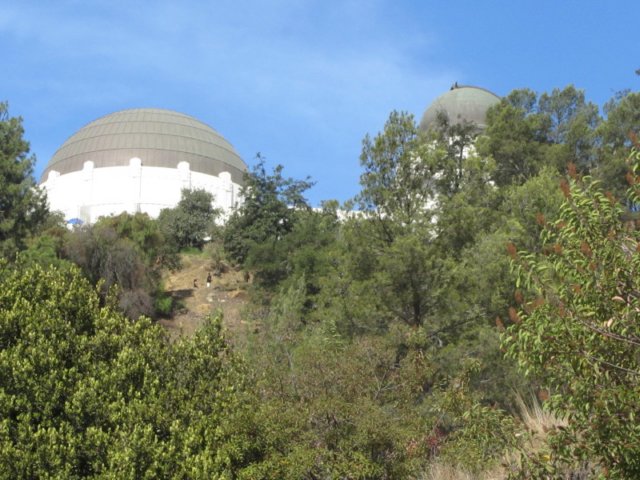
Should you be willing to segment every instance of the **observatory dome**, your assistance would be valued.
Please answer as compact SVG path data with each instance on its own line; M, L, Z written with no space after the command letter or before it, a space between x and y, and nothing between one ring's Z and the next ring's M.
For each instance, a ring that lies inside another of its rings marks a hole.
M210 127L190 116L168 110L156 109L131 109L113 113L100 118L86 125L64 142L51 159L43 173L43 180L52 169L64 174L82 170L85 161L91 160L97 168L129 165L129 159L136 157L143 159L143 165L148 166L175 168L182 161L188 161L193 171L214 175L224 171L229 171L234 181L240 184L247 167L233 148L220 134Z
M212 128L192 117L177 112L160 109L129 109L109 114L86 125L64 142L48 163L43 173L41 184L47 191L51 208L62 211L69 218L78 218L86 222L93 222L100 216L120 213L142 211L156 217L162 208L173 208L180 199L182 188L202 188L214 194L215 206L227 211L235 207L240 199L239 193L247 167L228 141Z
M420 130L427 131L435 124L438 113L443 112L447 115L451 124L459 124L465 121L474 123L481 129L486 128L486 111L501 100L498 96L487 90L479 87L469 86L458 86L457 83L452 86L450 90L439 97L430 105L424 113L419 126Z

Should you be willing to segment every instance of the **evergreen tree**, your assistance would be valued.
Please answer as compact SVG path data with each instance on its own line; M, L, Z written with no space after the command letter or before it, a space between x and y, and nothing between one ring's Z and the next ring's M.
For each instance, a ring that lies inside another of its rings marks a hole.
M32 175L35 158L29 155L29 143L23 138L24 132L21 117L10 117L7 102L0 102L0 255L7 257L13 256L17 251L24 248L27 237L35 232L44 221L48 213L46 198L43 192L38 189Z
M183 189L181 199L176 207L169 209L163 209L160 213L158 220L165 238L177 251L189 247L202 248L205 242L205 238L210 237L215 228L215 220L221 212L213 207L213 195L203 189Z
M224 247L234 261L242 264L246 261L252 249L260 249L261 252L254 251L258 264L263 256L264 248L269 247L275 254L280 246L279 242L293 230L296 219L296 211L310 209L303 193L313 185L309 178L300 181L282 176L283 166L277 165L271 174L267 173L264 159L258 154L258 162L250 173L245 176L245 186L243 190L244 201L241 207L234 212L227 223L224 233Z

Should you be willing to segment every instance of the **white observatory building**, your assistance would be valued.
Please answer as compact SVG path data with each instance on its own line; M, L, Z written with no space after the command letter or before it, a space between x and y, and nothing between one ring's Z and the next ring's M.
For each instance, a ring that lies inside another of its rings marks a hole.
M156 218L162 209L175 207L180 200L182 189L204 189L214 195L214 207L221 208L226 215L241 203L240 192L247 167L228 141L212 128L190 116L164 109L129 109L109 114L88 124L73 135L58 149L45 168L40 185L46 190L51 210L58 210L64 213L65 219L93 223L100 217L125 212L133 213L142 212Z

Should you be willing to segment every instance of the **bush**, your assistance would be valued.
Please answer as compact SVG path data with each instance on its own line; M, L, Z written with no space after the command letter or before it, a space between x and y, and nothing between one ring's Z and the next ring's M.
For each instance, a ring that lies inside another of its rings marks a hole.
M155 303L155 309L158 314L166 317L170 316L173 311L174 302L172 297L168 295L163 295L156 298Z
M95 290L75 267L65 269L33 267L14 269L0 263L0 389L0 479L63 478L242 478L242 471L260 456L252 408L244 393L244 375L221 333L220 319L209 319L195 337L170 343L163 329L144 317L133 323L117 312L110 303L103 307Z
M549 392L548 408L558 416L567 419L568 427L557 430L550 438L552 456L544 461L537 459L538 466L548 472L556 472L567 464L581 467L589 461L597 464L615 478L640 478L640 425L637 420L640 415L640 256L640 231L629 215L615 198L601 191L597 182L587 177L581 178L575 174L561 185L566 198L557 221L546 225L542 234L543 248L541 253L516 252L515 246L509 246L518 279L520 309L511 311L512 324L504 338L504 346L523 371L540 382ZM640 153L633 151L628 202L634 206L640 203Z

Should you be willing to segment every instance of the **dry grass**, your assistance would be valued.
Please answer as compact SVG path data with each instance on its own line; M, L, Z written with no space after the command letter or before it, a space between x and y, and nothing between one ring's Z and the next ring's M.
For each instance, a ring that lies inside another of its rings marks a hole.
M527 429L536 436L542 439L546 439L548 432L558 426L566 426L566 421L558 418L551 413L543 409L536 396L532 394L528 403L524 399L521 394L516 394L516 402L519 409L520 417Z
M472 474L464 470L451 465L435 462L430 467L428 471L421 477L421 480L501 480L507 477L503 468L498 467L480 474Z
M245 307L247 300L246 290L247 286L242 273L225 267L219 276L213 276L211 288L206 288L206 280L208 273L215 271L211 258L205 254L181 254L182 268L174 272L167 272L164 279L166 291L175 298L180 298L184 305L184 310L175 314L173 318L160 320L160 324L166 327L172 338L177 338L182 335L191 336L199 329L206 315L221 310L223 314L223 323L229 332L234 333L243 328L240 312ZM198 280L198 287L194 287L193 280Z
M516 400L523 429L529 432L529 437L524 444L524 448L531 452L539 451L544 447L549 432L559 426L565 426L566 422L543 409L537 397L532 394L527 402L522 395L516 394ZM456 466L437 461L431 464L428 470L418 479L423 480L502 480L507 478L508 469L518 469L520 456L516 450L506 453L499 465L479 474L472 474ZM522 437L526 435L523 430Z

